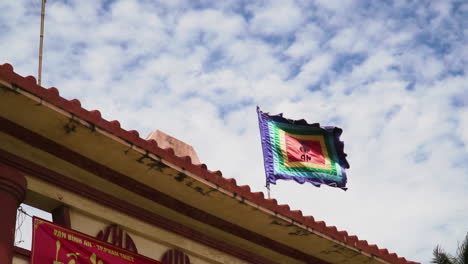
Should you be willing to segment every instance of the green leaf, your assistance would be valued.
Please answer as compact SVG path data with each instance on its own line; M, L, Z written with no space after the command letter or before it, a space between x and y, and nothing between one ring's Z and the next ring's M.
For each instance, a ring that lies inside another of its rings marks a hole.
M457 263L453 261L453 257L452 257L448 254L442 249L438 246L436 246L436 247L433 251L433 258L431 261L431 263L436 264L455 264Z
M459 246L457 250L457 257L456 264L468 264L468 233L467 233L464 240Z

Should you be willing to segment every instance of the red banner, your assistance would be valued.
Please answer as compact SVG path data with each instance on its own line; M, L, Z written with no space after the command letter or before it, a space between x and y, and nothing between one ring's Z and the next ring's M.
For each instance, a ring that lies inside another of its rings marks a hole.
M32 249L31 264L162 264L162 262L156 261L123 249L97 239L82 233L59 226L45 220L34 217L33 222L33 234Z

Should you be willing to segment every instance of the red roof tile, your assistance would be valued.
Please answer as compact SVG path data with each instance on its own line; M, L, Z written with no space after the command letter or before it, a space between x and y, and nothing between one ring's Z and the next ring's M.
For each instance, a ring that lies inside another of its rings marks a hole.
M357 236L351 236L345 231L338 231L335 226L326 226L325 222L321 221L317 221L311 216L304 216L300 210L290 210L289 205L279 205L275 199L265 199L263 192L251 192L250 186L238 186L235 179L231 179L223 178L221 171L210 171L205 164L192 164L190 157L179 157L174 155L174 150L170 148L166 149L160 149L155 140L145 140L139 137L139 133L134 130L125 130L121 128L119 121L107 121L101 117L101 113L97 110L93 110L89 111L81 107L80 101L76 99L68 100L60 96L57 88L53 87L46 89L37 84L35 77L31 76L24 77L15 73L11 65L6 63L0 66L0 78L1 78L37 96L42 99L75 115L80 118L89 122L133 144L159 156L165 160L189 171L207 180L260 206L283 215L293 220L334 239L352 247L356 248L394 264L418 264L417 262L409 261L404 258L399 257L394 253L389 253L387 249L380 249L375 245L369 245L366 240L359 240Z

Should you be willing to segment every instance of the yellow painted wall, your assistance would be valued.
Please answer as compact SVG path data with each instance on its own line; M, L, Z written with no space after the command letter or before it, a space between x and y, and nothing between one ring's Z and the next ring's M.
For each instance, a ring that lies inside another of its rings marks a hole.
M13 262L11 263L16 264L29 264L29 259L26 258L22 256L14 256L13 258Z
M246 262L224 253L198 243L192 241L166 230L151 225L122 213L118 212L89 200L27 175L28 185L28 189L39 195L51 198L53 200L58 201L70 207L70 214L72 229L82 232L95 237L100 230L102 230L111 223L117 224L131 236L140 254L159 261L164 252L173 248L178 248L183 250L190 258L192 264L213 264L217 263L234 264L246 264ZM23 264L21 261L16 263Z

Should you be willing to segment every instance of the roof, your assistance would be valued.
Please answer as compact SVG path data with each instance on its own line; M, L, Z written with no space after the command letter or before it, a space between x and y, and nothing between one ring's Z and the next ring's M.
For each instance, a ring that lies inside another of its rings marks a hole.
M402 257L398 257L397 253L390 253L386 248L380 248L376 245L370 244L365 240L360 240L356 235L350 235L345 231L340 231L334 226L327 226L324 221L316 221L313 216L304 216L300 210L291 210L288 204L280 204L274 199L269 199L265 198L263 192L252 192L249 186L245 185L241 186L237 185L235 179L222 177L221 171L210 171L205 164L194 164L189 156L185 156L181 157L177 156L172 148L161 148L154 139L146 140L140 137L136 130L126 130L120 127L119 121L109 121L102 118L98 110L87 110L82 107L80 101L76 99L68 100L60 96L58 89L54 87L48 88L44 88L38 85L35 77L31 76L24 77L15 73L12 65L8 64L4 64L0 66L0 78L5 81L11 83L14 87L22 89L72 114L77 117L89 122L102 129L107 131L128 142L160 157L224 189L243 197L247 200L260 206L289 218L341 243L382 259L390 263L397 264L417 264L417 262L409 261Z
M159 130L156 130L149 135L146 139L147 140L153 139L157 142L159 147L163 148L172 148L174 151L176 156L180 156L185 155L190 156L192 163L197 164L201 163L196 152L192 146L163 132Z

